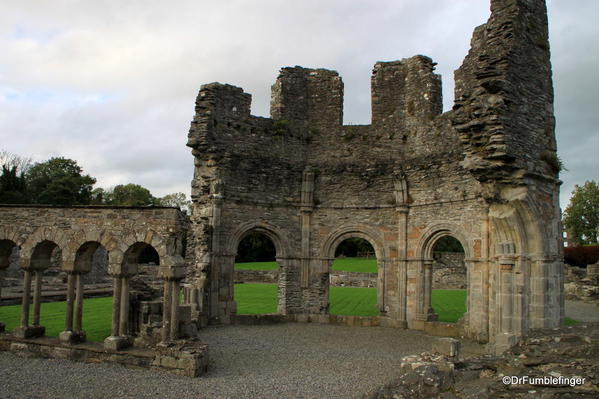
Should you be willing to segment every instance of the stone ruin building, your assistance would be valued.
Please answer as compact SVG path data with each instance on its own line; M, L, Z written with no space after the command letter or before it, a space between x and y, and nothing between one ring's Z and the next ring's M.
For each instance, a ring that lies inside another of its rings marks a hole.
M69 310L78 309L81 298L77 275L86 271L84 259L90 242L103 244L109 252L109 272L114 278L114 294L127 298L128 277L135 272L135 257L128 251L137 242L155 245L161 257L160 271L165 281L161 339L166 342L178 339L180 315L200 327L210 323L234 323L237 319L233 290L234 262L239 242L250 232L262 232L274 242L278 266L278 313L283 320L329 322L329 274L337 245L349 237L365 238L375 249L378 266L378 325L432 331L439 325L431 305L432 250L438 240L450 234L463 245L467 270L467 312L459 324L459 334L504 350L533 329L559 326L564 320L562 241L558 197L560 181L554 129L553 98L546 7L543 0L491 0L491 15L487 23L475 28L469 53L455 75L455 103L452 110L442 113L441 77L434 73L435 62L424 56L374 64L371 82L372 120L370 125L343 125L343 82L335 70L284 67L272 88L271 118L250 115L251 96L240 88L217 82L201 86L187 142L194 156L193 201L187 256L187 284L184 303L178 304L179 281L184 277L175 210L61 210L51 226L33 228L46 222L35 219L45 212L39 209L0 207L1 245L19 245L26 282L46 264L39 258L51 243L63 247L63 268L69 273ZM112 336L106 340L106 347L119 350L127 340L127 300L114 307ZM146 224L140 212L163 212L165 219ZM101 214L118 214L111 219Z

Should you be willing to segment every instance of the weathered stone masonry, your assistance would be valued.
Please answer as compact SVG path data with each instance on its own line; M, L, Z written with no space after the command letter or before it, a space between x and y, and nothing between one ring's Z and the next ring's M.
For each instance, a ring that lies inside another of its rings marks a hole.
M178 339L176 315L180 312L172 310L178 307L178 295L172 296L170 292L179 292L179 281L184 277L185 268L182 252L183 237L186 233L187 222L177 208L147 208L91 206L71 207L23 206L1 205L0 210L0 268L8 267L13 247L19 248L19 262L24 271L24 283L21 324L13 335L25 339L44 335L44 327L40 325L41 282L43 273L51 265L51 259L59 248L59 267L68 274L67 291L67 309L65 319L65 330L60 335L61 342L70 343L85 341L84 327L82 323L83 297L82 276L91 271L93 254L101 247L107 252L108 273L113 279L113 297L112 332L105 342L105 347L111 349L121 349L131 345L134 332L130 325L130 278L137 274L139 255L146 246L152 246L158 254L160 260L159 273L165 281L165 296L169 301L164 308L163 327L163 341ZM29 316L29 305L33 295L33 316Z
M374 246L378 262L378 306L387 325L423 329L436 318L430 305L432 249L439 238L451 234L464 246L468 286L468 310L462 323L465 335L505 347L531 329L556 326L563 321L563 281L558 169L554 131L553 98L545 3L541 0L491 0L491 19L474 30L471 50L456 73L455 104L452 111L442 113L441 79L429 57L419 56L392 62L377 62L372 73L372 121L370 125L342 126L343 82L335 71L297 67L283 68L272 89L271 118L250 116L251 96L235 86L214 83L201 86L188 141L195 159L195 174L192 182L193 230L189 256L193 270L193 292L188 296L196 317L227 324L237 311L233 297L233 265L238 243L249 231L261 231L274 241L279 265L279 313L286 315L328 315L329 272L336 246L346 237L363 237Z

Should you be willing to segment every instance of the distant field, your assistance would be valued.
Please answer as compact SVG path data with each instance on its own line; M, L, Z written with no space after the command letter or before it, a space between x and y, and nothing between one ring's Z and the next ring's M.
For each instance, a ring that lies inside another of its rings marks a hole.
M377 273L377 263L376 258L336 258L333 264L332 269L335 271L366 272L367 273Z
M377 264L375 258L337 258L333 263L333 270L338 271L362 272L377 273ZM235 269L246 270L274 270L279 267L277 262L244 262L242 263L235 263Z
M275 270L279 268L278 263L273 261L274 262L251 262L235 263L235 269L244 270Z

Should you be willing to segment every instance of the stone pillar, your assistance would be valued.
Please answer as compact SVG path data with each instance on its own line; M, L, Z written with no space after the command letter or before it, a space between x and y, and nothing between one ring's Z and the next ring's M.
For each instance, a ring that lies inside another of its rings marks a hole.
M65 330L59 334L59 338L63 343L72 344L86 341L85 340L85 333L82 329L82 317L83 295L83 290L81 278L81 274L77 272L68 272L67 301L67 308L65 318Z
M34 327L40 326L41 306L42 277L42 270L35 270L35 280L33 302L33 321L32 323Z
M398 283L399 302L398 317L399 326L405 328L407 327L407 271L408 267L407 256L407 236L408 214L408 205L396 206L398 218Z
M72 272L68 272L67 289L66 305L65 322L65 330L59 334L59 338L61 342L70 343L73 330L73 316L74 312L75 292L75 277Z
M179 338L179 301L180 281L185 277L185 267L182 258L173 256L164 260L166 264L170 260L172 266L159 266L159 274L164 280L163 314L161 338L162 340L161 344L166 346L170 342Z
M514 283L513 279L515 260L513 256L503 256L499 258L499 276L498 280L499 285L498 289L499 293L499 297L496 310L498 314L498 332L495 338L495 349L498 354L503 352L518 342L519 335L514 332L513 319L514 308L513 304L514 298Z
M4 266L0 261L0 301L1 303L2 293L2 285L3 281L2 270L3 270L9 266L9 262L6 262L6 266ZM5 330L5 325L4 323L0 321L0 332L4 332Z
M424 312L426 321L433 321L437 320L438 316L434 312L432 305L432 272L433 260L425 260L423 264L424 266Z
M41 288L41 277L42 271L40 270L25 269L24 278L22 304L21 325L14 330L14 335L19 338L32 338L45 336L45 327L39 325L40 323L40 310ZM31 274L35 272L34 303L34 312L33 325L29 325L30 302L31 298Z
M171 284L171 301L170 305L171 309L170 314L171 319L169 333L169 340L175 340L179 338L178 334L179 326L179 292L180 294L179 285L179 280L174 279L170 282Z
M311 219L313 208L314 180L315 176L309 167L308 167L303 171L302 180L300 217L301 225L301 265L300 284L301 288L309 288L310 272L310 241Z
M169 280L165 279L164 282L163 305L163 311L162 330L161 334L162 342L167 343L170 337L171 310L171 305L172 287Z
M129 342L126 337L120 335L122 329L120 324L122 319L121 313L123 309L122 303L123 297L122 293L123 283L122 284L123 276L121 275L113 275L113 301L111 335L104 340L104 345L105 349L114 350L119 350L129 346Z
M31 289L31 270L25 270L24 273L23 294L22 299L22 306L21 321L20 328L27 328L29 325L29 313L30 309Z
M124 276L120 278L121 287L120 315L119 324L119 335L122 337L128 337L129 335L128 327L129 309L129 276Z
M79 272L76 276L76 287L75 310L75 331L81 338L85 339L85 333L82 327L83 305L84 294L82 280L82 276Z

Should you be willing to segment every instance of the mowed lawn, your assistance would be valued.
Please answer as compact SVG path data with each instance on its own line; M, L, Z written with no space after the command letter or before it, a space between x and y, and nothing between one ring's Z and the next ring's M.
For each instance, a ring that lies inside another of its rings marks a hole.
M341 315L375 316L379 314L376 304L377 300L377 292L375 288L335 287L330 287L329 298L330 305L329 310L330 314ZM235 284L234 298L237 303L237 314L264 314L277 312L277 286L273 284L245 284ZM433 308L439 315L439 321L455 322L466 312L466 290L434 290L432 297Z
M334 260L332 268L335 271L343 271L358 272L373 273L377 273L377 263L375 258L338 258ZM246 270L276 270L279 266L277 262L243 262L241 263L235 263L235 269Z
M87 340L94 342L100 342L110 335L111 325L112 297L104 297L100 298L92 298L84 300L83 313L83 328L86 332ZM58 336L59 333L64 330L65 322L66 302L50 302L41 304L41 317L40 324L46 327L46 336ZM10 306L0 306L0 321L5 322L7 331L12 331L20 324L21 312L21 305L12 305ZM33 310L31 306L30 311L30 321L33 315Z

